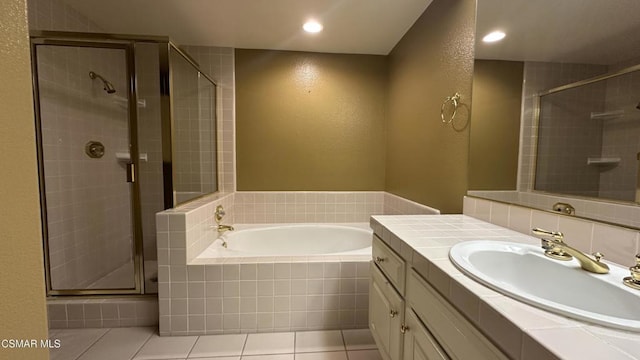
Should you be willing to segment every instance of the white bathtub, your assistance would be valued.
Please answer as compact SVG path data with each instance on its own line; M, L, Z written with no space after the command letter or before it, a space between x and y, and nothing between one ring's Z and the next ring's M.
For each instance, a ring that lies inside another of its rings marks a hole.
M235 230L227 232L199 255L196 259L197 263L207 259L234 258L267 257L278 257L353 256L371 256L372 233L367 223L359 224L286 224L234 225ZM227 248L222 247L222 238L227 242Z

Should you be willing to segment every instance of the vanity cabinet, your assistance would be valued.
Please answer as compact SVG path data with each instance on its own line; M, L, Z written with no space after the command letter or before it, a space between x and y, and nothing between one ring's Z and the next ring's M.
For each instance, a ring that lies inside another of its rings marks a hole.
M400 359L402 355L402 334L399 330L403 324L405 307L404 299L397 293L393 286L378 268L377 266L372 264L370 274L371 273L369 303L369 326L373 336L377 343L380 353L387 359Z
M371 267L369 325L382 357L386 360L424 360L447 359L509 359L487 339L418 273L380 239L374 235L373 246L373 261Z
M403 360L430 360L449 359L445 352L440 346L438 342L422 323L416 314L409 308L407 307L404 325L404 339Z

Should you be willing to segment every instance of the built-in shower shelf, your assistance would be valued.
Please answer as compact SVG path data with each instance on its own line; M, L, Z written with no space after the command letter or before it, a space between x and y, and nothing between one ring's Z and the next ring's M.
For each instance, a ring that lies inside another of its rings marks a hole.
M586 160L588 165L603 166L610 166L619 164L621 160L619 157L590 157Z
M128 105L129 101L127 98L119 96L117 96L117 95L113 97L113 102L126 108ZM141 108L146 108L146 99L138 99L137 102L137 106Z
M624 110L613 110L615 111L595 112L591 112L590 117L595 120L596 119L605 120L616 119L622 117L624 114Z
M131 160L131 157L129 152L116 152L116 157L118 161L127 161L127 162ZM148 154L146 153L140 153L138 158L142 161L148 161Z

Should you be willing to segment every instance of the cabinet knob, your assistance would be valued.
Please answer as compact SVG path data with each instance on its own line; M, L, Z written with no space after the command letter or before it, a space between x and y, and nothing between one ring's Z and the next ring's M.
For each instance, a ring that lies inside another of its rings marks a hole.
M402 334L405 334L409 329L410 331L410 328L404 324L402 324L400 330Z
M390 314L389 314L391 318L394 318L398 313L397 311L392 309L391 311L390 309Z
M377 256L376 256L374 260L376 263L380 263L384 262L385 259L381 257Z

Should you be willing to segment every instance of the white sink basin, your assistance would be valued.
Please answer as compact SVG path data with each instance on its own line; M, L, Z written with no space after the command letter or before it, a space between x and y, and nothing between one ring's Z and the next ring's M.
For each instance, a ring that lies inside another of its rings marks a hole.
M454 265L471 278L501 293L534 306L569 317L610 327L640 332L640 291L629 288L622 283L622 278L629 275L629 270L609 263L611 271L607 274L593 274L581 269L577 261L560 261L547 258L539 246L515 243L491 241L470 241L457 244L450 249L449 256Z

